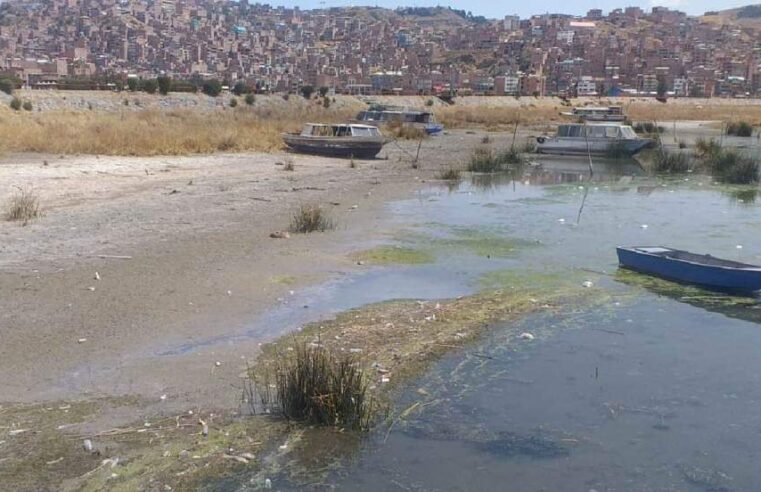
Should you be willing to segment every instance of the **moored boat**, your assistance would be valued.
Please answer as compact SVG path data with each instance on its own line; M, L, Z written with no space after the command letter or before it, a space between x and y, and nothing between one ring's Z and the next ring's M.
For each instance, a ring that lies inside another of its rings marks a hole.
M620 266L625 268L679 282L693 284L716 290L751 293L761 290L761 266L752 265L730 260L719 259L710 255L703 255L681 250L657 246L658 247L617 247L617 253Z
M627 156L632 156L647 146L652 142L648 139L639 137L630 126L613 123L603 123L599 124L559 124L556 135L552 137L537 137L537 152L545 154L568 155L590 155L614 157Z
M434 113L426 111L392 108L381 106L377 106L361 112L356 116L356 121L368 124L376 124L399 123L420 128L430 135L438 134L443 131L444 125L437 123Z
M370 125L352 124L328 124L306 123L300 133L286 133L282 135L283 140L290 149L297 152L318 155L341 157L371 158L377 155L387 141L378 128Z

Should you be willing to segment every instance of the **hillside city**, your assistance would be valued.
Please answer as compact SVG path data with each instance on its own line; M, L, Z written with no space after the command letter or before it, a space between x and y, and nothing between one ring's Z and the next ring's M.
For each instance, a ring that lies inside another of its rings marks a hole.
M75 87L84 80L97 82L96 88L121 88L129 78L153 78L162 75L194 83L214 77L229 85L242 82L258 92L297 92L302 86L325 87L332 93L359 94L469 94L530 96L659 95L706 97L753 97L761 95L761 39L753 26L713 21L718 12L697 17L659 6L648 12L638 7L617 8L609 12L591 10L583 17L554 14L537 15L524 19L511 15L495 21L448 8L402 8L395 10L365 7L304 10L241 2L198 0L41 0L32 2L15 0L0 5L0 72L29 88Z

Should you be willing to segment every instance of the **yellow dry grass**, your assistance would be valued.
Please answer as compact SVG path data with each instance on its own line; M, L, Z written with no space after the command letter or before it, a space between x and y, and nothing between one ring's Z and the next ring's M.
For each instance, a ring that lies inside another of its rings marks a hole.
M256 109L238 108L215 111L181 110L162 111L154 110L111 112L56 112L8 114L0 119L0 150L8 152L35 152L65 154L90 154L143 156L245 151L273 151L283 148L281 133L285 131L297 131L304 121L342 121L354 114L353 109L331 110L312 108Z
M517 121L521 124L533 124L560 120L560 110L554 106L542 104L517 107L453 106L437 109L435 113L438 120L450 129L457 128L483 127L496 129L508 125L514 125Z
M678 104L669 102L664 104L632 104L627 107L627 116L634 121L676 121L686 120L701 121L736 121L741 119L750 123L755 126L761 124L761 105L751 104L746 105L713 103L703 105L682 103Z

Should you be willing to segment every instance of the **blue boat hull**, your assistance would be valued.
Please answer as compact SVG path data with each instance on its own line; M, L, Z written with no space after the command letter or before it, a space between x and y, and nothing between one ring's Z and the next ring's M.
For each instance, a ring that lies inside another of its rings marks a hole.
M755 269L729 268L711 265L706 265L655 255L641 253L624 248L617 248L617 253L620 265L625 268L679 282L699 285L710 289L737 292L755 292L761 290L761 270Z
M440 133L444 130L444 126L441 124L428 124L425 128L426 133L430 135L434 135Z

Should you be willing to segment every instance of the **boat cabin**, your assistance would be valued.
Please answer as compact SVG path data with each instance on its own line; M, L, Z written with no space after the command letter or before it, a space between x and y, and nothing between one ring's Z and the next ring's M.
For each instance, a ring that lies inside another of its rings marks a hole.
M572 109L571 113L563 113L570 116L578 117L584 120L593 121L623 121L625 117L622 106L597 107L593 107L577 107Z
M382 137L377 127L367 125L351 124L327 124L307 123L304 126L300 135L306 137Z
M611 124L597 124L593 125L581 124L562 124L558 126L557 135L558 138L578 138L582 139L593 138L622 139L634 139L638 138L633 129L629 125Z

